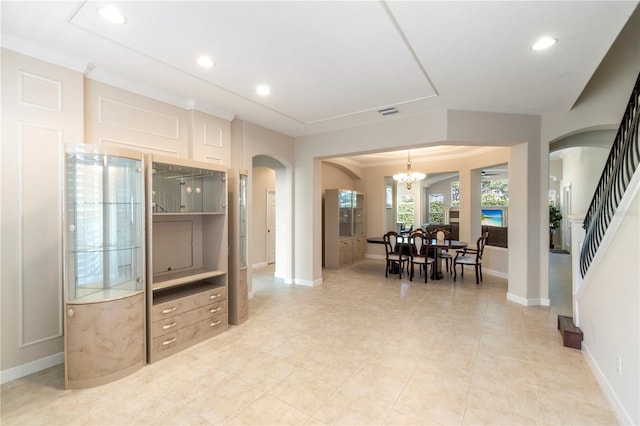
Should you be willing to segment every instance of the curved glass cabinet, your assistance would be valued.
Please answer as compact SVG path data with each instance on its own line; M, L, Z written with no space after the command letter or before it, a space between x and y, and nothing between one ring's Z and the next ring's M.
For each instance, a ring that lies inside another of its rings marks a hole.
M119 149L106 149L91 145L74 145L67 147L65 158L64 258L65 266L65 385L69 388L84 388L110 382L137 369L145 364L145 332L144 183L144 158L141 152Z
M248 244L247 239L248 235L247 224L248 207L247 200L247 185L248 175L246 170L230 169L228 173L229 183L228 189L229 193L229 245L230 249L229 264L229 323L239 325L248 319L248 287L247 268Z

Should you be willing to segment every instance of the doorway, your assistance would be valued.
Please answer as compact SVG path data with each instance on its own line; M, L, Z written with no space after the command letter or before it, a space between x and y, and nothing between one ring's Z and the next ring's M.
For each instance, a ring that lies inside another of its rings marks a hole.
M281 278L286 282L290 282L293 276L292 229L290 225L293 221L291 216L293 199L291 173L288 167L276 158L263 155L256 155L252 159L251 185L250 189L252 204L250 215L252 226L249 227L252 238L250 246L250 261L253 269L267 267L272 270L275 278Z
M267 228L267 250L266 248L267 256L267 263L272 264L276 262L276 194L275 190L267 190L266 214Z

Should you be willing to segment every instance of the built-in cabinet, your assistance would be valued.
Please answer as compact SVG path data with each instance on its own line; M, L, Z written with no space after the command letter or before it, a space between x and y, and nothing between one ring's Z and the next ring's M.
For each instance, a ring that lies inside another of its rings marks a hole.
M63 230L64 267L65 387L70 388L83 388L107 383L138 369L146 363L145 319L144 158L141 152L118 149L100 148L94 145L71 145L66 147Z
M66 148L63 230L64 270L65 384L66 388L83 388L103 384L122 377L151 362L161 359L228 329L228 304L227 273L228 267L227 184L226 169L216 165L143 153L131 150L77 144ZM246 179L238 187L244 187L244 202L239 210L246 224ZM246 254L246 227L237 238ZM246 270L246 255L240 258ZM239 301L240 312L247 307Z
M247 185L248 175L246 170L230 169L228 173L229 207L229 281L228 285L229 303L229 323L234 324L240 324L248 319L248 294L247 271L248 248L247 241L247 217L248 213L247 194Z
M147 296L149 362L154 362L228 329L227 280L228 256L227 212L227 191L226 170L218 165L149 154L148 158L147 185L147 270L149 290Z
M364 235L365 223L365 198L364 194L353 190L327 189L324 194L324 253L325 267L336 269L356 262L364 258L366 240Z

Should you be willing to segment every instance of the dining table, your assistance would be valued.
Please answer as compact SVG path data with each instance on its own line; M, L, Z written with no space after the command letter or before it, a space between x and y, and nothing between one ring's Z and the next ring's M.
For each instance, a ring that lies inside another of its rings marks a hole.
M433 264L431 278L435 280L439 280L443 279L442 266L441 267L442 258L441 254L443 249L447 249L457 250L465 248L469 245L467 242L456 240L451 240L449 245L442 241L438 241L432 238L430 246L430 255L436 260ZM410 253L409 244L413 244L409 236L400 236L396 245L395 250L400 251L408 255ZM384 244L383 237L369 237L366 242L373 244Z

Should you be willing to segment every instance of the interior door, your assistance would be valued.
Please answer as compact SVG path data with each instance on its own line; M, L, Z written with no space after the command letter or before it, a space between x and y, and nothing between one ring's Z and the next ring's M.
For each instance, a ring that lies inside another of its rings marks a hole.
M276 194L274 190L267 190L267 261L269 265L275 263L276 234Z

